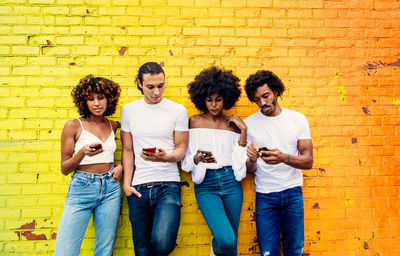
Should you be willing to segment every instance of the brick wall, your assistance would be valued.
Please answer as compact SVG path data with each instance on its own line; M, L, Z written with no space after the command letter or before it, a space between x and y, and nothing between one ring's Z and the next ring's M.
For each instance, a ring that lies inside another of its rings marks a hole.
M307 255L400 255L399 179L400 155L400 2L395 0L360 1L352 0L157 0L5 0L0 5L0 161L2 169L0 176L0 255L51 255L67 189L68 178L60 173L60 135L65 121L78 116L69 93L80 78L90 73L112 79L121 84L122 94L119 107L142 96L133 83L138 66L150 60L164 64L168 83L165 96L186 106L190 115L197 113L188 98L186 86L200 70L213 64L231 69L243 80L259 69L270 69L282 78L288 88L280 101L282 106L302 112L308 117L314 144L314 168L304 172L305 226L306 238L305 251ZM209 251L210 233L196 204L189 175L182 172L183 188L182 219L176 249L172 255L206 255ZM254 185L251 176L243 180L244 198L239 235L239 254L257 255L254 216ZM126 201L124 197L115 251L115 255L133 255ZM243 96L236 107L231 112L245 118L258 109ZM91 223L82 246L82 255L92 255L94 233ZM116 159L120 159L120 140ZM119 119L119 112L112 117Z

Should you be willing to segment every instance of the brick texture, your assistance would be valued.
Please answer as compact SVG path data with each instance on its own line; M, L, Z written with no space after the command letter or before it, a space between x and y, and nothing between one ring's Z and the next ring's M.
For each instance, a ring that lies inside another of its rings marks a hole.
M0 176L0 255L52 255L57 229L65 198L69 178L60 173L60 135L65 121L78 116L69 94L72 87L84 76L90 73L110 78L121 84L122 92L119 107L113 118L118 121L120 106L141 97L133 82L139 66L147 61L156 61L164 65L167 77L166 97L185 105L190 115L197 113L188 96L186 86L200 70L211 65L219 65L232 70L244 81L252 73L260 69L270 69L282 78L287 88L280 102L282 106L305 113L310 123L314 149L314 168L304 172L305 226L305 255L400 255L400 138L400 65L399 0L352 1L292 0L288 1L254 0L181 1L175 0L139 1L106 0L94 1L72 0L5 0L0 8L0 160L2 168ZM189 173L182 172L182 217L175 255L209 255L211 234L197 206ZM238 251L240 255L259 255L254 218L254 182L250 174L243 182L244 199L239 232ZM133 246L126 202L124 197L114 255L133 255ZM229 112L245 118L258 109L243 95L237 106ZM82 247L82 255L92 255L94 228L90 222ZM120 160L121 144L118 138L116 161Z

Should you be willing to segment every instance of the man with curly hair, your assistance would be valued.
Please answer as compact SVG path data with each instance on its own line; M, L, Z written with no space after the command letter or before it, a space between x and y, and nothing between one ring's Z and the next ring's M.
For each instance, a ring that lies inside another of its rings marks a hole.
M309 126L306 117L301 113L281 107L276 98L281 96L285 88L281 80L271 71L262 70L250 75L246 81L245 90L250 101L257 104L261 109L244 120L248 128L248 140L251 144L247 147L247 159L246 164L248 173L255 172L256 196L256 222L258 241L261 255L280 256L280 236L282 233L283 254L292 256L297 255L303 255L304 241L304 212L302 191L301 187L303 183L302 169L311 169L313 164L313 152Z
M123 189L127 197L134 245L135 255L139 256L158 255L168 255L175 247L180 220L181 198L180 178L177 163L185 156L188 140L188 113L182 105L162 97L165 87L165 75L161 66L154 62L147 62L138 69L137 86L144 96L143 98L124 105L121 112L122 163L124 170Z

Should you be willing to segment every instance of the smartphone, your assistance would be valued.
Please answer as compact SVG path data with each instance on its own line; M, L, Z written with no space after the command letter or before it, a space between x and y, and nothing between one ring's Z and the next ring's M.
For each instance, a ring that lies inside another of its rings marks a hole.
M210 151L204 151L200 150L200 151L203 155L205 157L212 156L212 152Z
M268 151L269 149L267 147L263 146L259 147L258 146L258 150L259 152L264 151ZM262 156L264 157L268 157L271 155L265 154L267 153L262 153Z
M156 147L151 147L153 148L142 148L142 151L153 152L153 153L156 152Z
M88 146L91 148L97 150L102 149L102 144L100 143L94 143Z

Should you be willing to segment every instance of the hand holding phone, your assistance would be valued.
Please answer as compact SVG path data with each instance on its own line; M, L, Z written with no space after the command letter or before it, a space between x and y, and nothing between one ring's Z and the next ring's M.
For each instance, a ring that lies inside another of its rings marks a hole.
M210 151L204 151L200 150L200 152L201 152L203 157L205 157L212 156L212 152Z
M93 149L97 150L102 149L102 144L100 143L94 143L88 146L92 149Z
M156 151L156 147L151 147L153 148L142 148L142 151L152 152L155 153Z
M269 149L268 148L264 146L260 146L259 148L258 146L258 151L261 152L263 157L267 157L271 156L265 153L262 152L265 151L269 151Z

